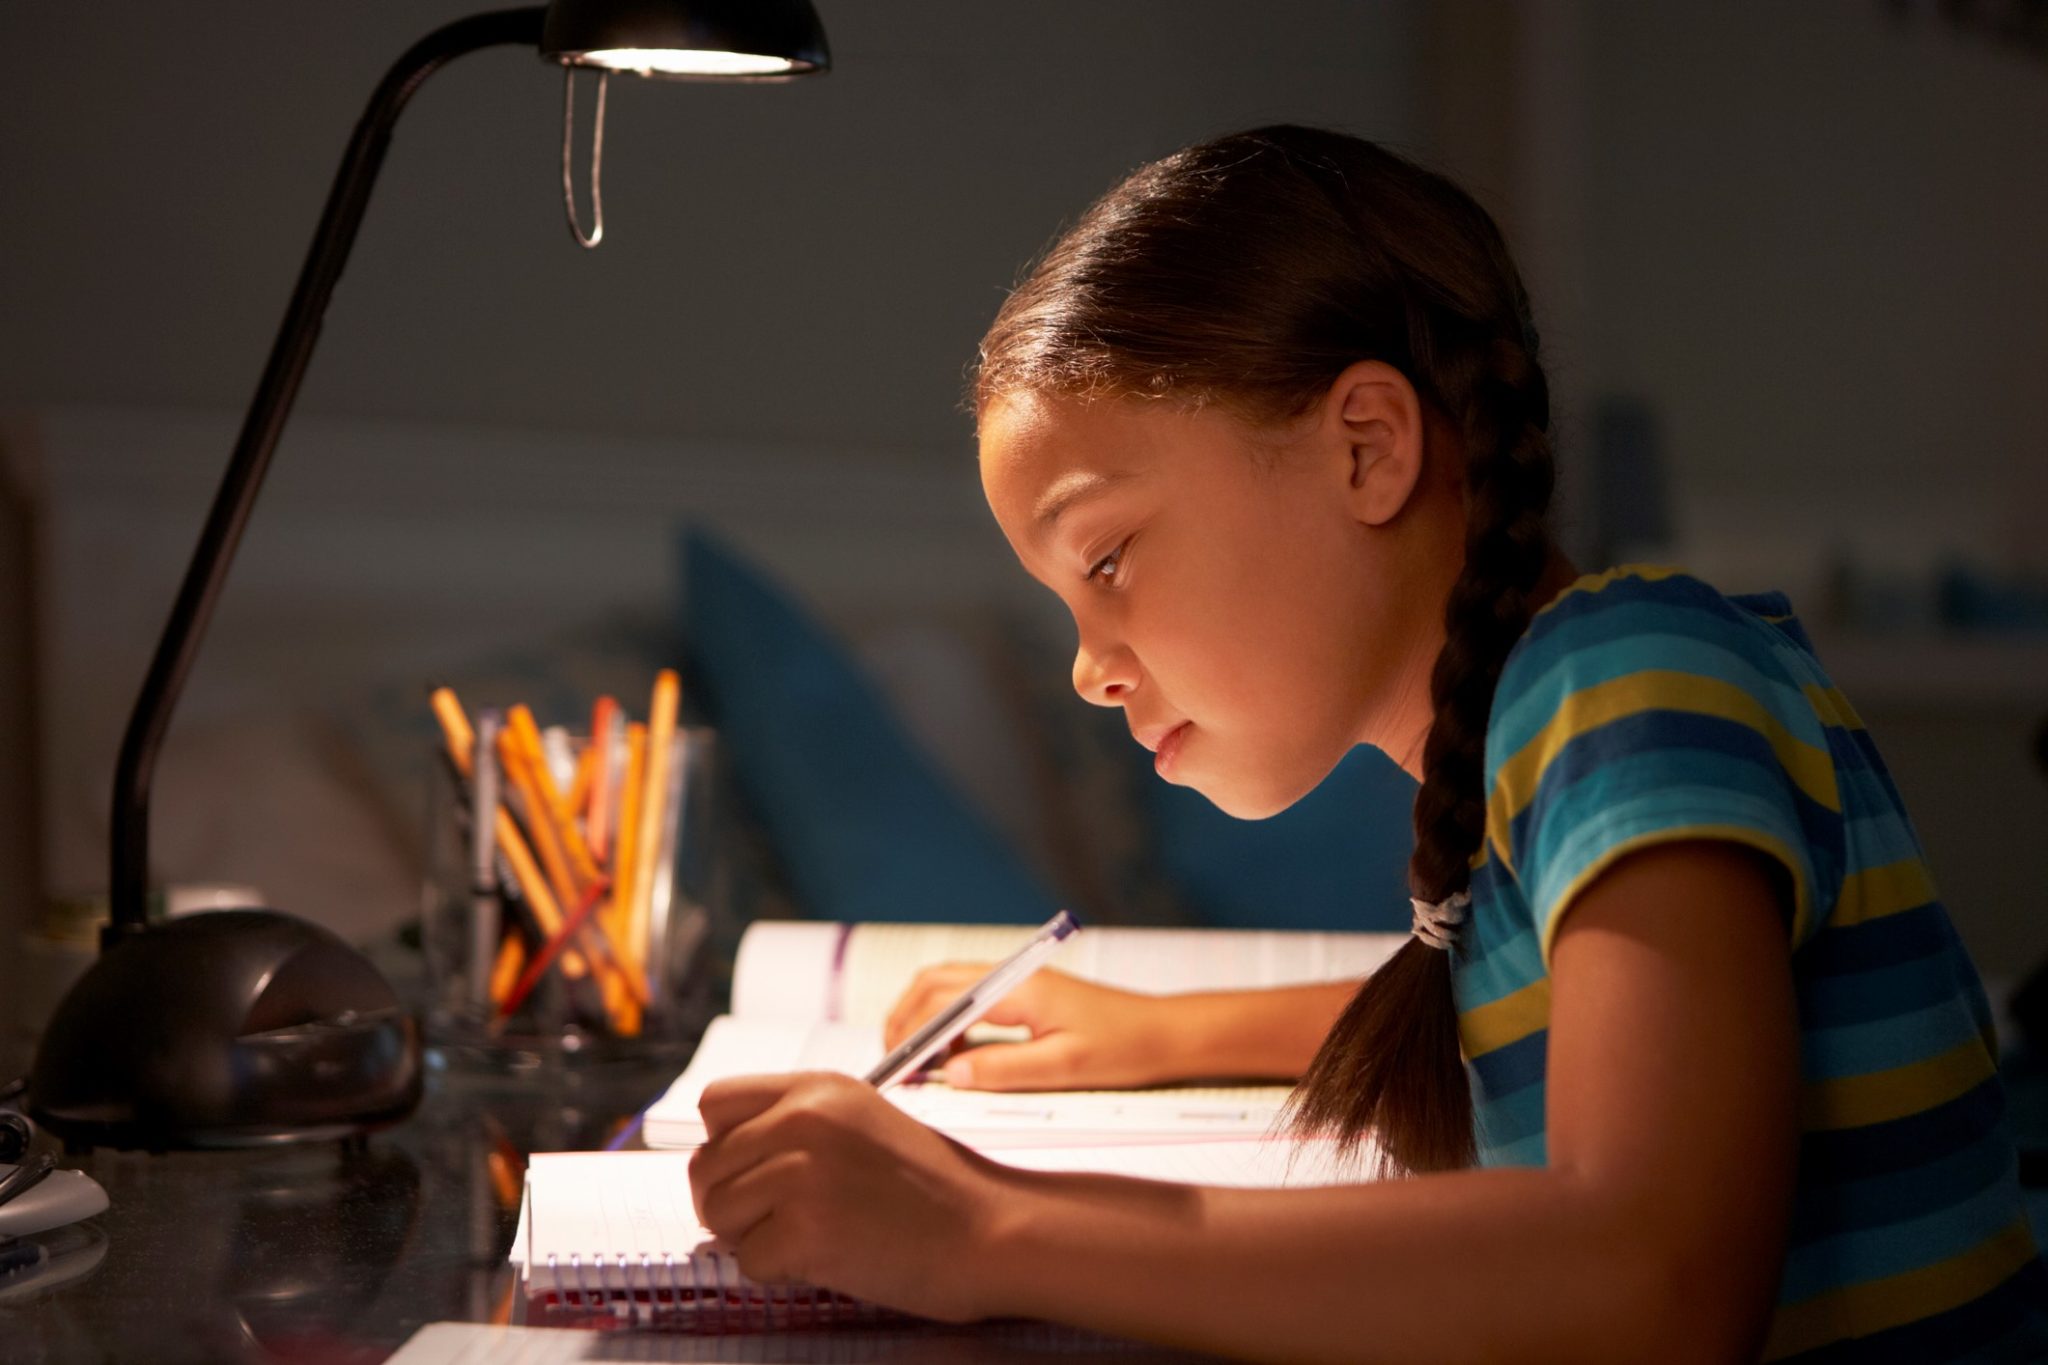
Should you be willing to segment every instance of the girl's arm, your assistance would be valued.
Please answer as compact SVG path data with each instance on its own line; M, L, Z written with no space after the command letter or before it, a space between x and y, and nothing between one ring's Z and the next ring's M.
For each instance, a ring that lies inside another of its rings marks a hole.
M1463 1172L1330 1190L1216 1190L1106 1177L1049 1176L997 1169L840 1080L756 1078L707 1089L704 1105L715 1138L696 1157L692 1182L707 1223L736 1242L747 1273L804 1277L903 1308L949 1317L1024 1314L1251 1358L1328 1361L1457 1359L1722 1361L1755 1358L1764 1337L1782 1260L1797 1141L1797 1037L1782 894L1763 861L1730 845L1676 844L1635 853L1608 870L1576 902L1555 941L1548 1050L1549 1165L1541 1169Z
M987 1023L1029 1027L1031 1040L974 1047L954 1056L946 1074L950 1084L995 1090L1111 1088L1161 1084L1198 1078L1297 1079L1358 987L1356 980L1267 989L1155 995L1107 987L1048 969L1035 974L989 1011ZM987 963L948 963L922 970L895 1004L884 1028L884 1045L890 1049L987 972Z

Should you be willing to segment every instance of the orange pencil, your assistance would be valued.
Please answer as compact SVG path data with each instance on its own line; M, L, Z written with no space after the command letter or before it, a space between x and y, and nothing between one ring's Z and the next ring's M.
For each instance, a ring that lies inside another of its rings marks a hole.
M489 997L494 1007L505 1013L504 1006L524 965L526 956L522 940L516 932L502 938L492 970L489 986Z
M571 786L566 798L568 814L572 821L580 817L587 811L590 794L598 763L598 751L595 743L586 743L577 757ZM589 835L585 832L584 838L587 845ZM596 859L595 849L591 855Z
M612 753L614 742L613 734L619 713L618 703L609 696L600 696L594 705L591 726L591 739L586 754L594 755L593 774L588 800L586 823L586 840L594 858L602 867L608 860L610 821L613 808Z
M531 711L522 704L509 708L506 717L506 730L521 753L529 785L539 801L538 811L529 810L529 821L544 819L572 877L575 891L599 880L601 875L577 827L568 801L564 798L543 753L540 733ZM544 861L547 840L537 839L542 844Z
M530 770L526 753L508 724L500 736L499 753L506 785L518 794L522 813L533 839L533 846L558 901L573 904L577 894L577 880L572 873L555 828Z
M535 906L544 932L551 937L562 935L567 919L559 907L575 905L602 886L601 878L580 884L570 870L546 811L544 799L535 788L532 757L514 737L508 724L500 748L507 777L521 793L546 876L538 879L555 892L548 900L553 915L544 917ZM598 972L600 987L611 1010L622 988L628 998L644 998L644 990L636 980L633 968L599 925L583 924L583 941L606 970ZM563 953L564 970L573 976L581 973L571 967L569 954ZM613 977L623 978L615 986Z

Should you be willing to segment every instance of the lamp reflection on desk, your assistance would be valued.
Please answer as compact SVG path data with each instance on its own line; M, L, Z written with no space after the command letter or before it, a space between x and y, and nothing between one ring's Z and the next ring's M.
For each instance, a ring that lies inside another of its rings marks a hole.
M383 1305L396 1292L392 1276L413 1256L427 1199L421 1169L411 1154L391 1143L368 1148L304 1146L248 1155L224 1165L207 1156L179 1155L160 1160L108 1153L94 1158L93 1173L107 1188L120 1219L106 1239L105 1259L83 1298L57 1297L33 1327L44 1333L63 1332L63 1349L44 1341L49 1358L203 1360L215 1365L268 1365L276 1361L380 1361L390 1348L365 1334L364 1324L392 1315ZM426 1301L417 1312L423 1319L446 1311L445 1305Z
M151 1150L249 1146L350 1136L400 1119L417 1105L422 1084L419 1027L369 961L328 931L269 909L224 910L152 925L147 916L149 795L157 754L318 337L320 323L353 243L398 115L426 78L459 55L496 45L528 46L565 69L563 187L571 230L580 244L595 247L603 233L600 169L605 85L614 70L645 76L771 81L829 69L826 39L808 0L553 0L548 6L481 13L438 28L402 55L374 92L348 146L283 322L128 724L115 773L111 846L111 916L99 958L59 1004L44 1033L28 1086L31 1113L75 1150L98 1146ZM570 173L574 79L579 69L598 73L589 231L578 221Z

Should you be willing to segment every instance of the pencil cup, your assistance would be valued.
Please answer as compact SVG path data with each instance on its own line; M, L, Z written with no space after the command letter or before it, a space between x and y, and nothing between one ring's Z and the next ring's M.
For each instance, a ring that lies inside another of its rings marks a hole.
M599 762L587 739L552 733L524 752L507 743L503 759L465 777L443 762L432 782L421 934L428 979L427 1036L435 1058L445 1064L501 1069L638 1060L686 1060L709 1013L697 966L712 917L710 899L718 880L711 777L718 743L713 729L678 728L666 764L656 764L638 735L614 734L613 751ZM488 712L477 721L477 752L497 754L498 717ZM610 775L602 795L593 791L594 773ZM480 838L477 811L489 822Z

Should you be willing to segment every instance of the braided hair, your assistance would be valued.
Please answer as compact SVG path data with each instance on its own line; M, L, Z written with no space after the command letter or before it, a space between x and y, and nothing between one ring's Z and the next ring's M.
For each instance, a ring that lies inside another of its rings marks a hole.
M1553 551L1545 520L1553 484L1547 391L1526 295L1496 224L1455 184L1377 145L1332 131L1283 124L1221 137L1138 168L1057 239L1007 298L983 341L971 401L978 416L1007 394L1036 392L1222 405L1257 423L1306 414L1347 366L1364 359L1392 364L1462 437L1467 513L1463 565L1445 604L1445 640L1431 674L1433 718L1424 749L1409 878L1415 898L1437 903L1465 889L1485 838L1484 743L1491 702L1505 658L1531 617ZM1425 1172L1469 1165L1475 1148L1471 1100L1459 1045L1449 953L1413 938L1361 986L1313 1060L1289 1106L1293 1127L1355 1151L1369 1135L1387 1169Z

